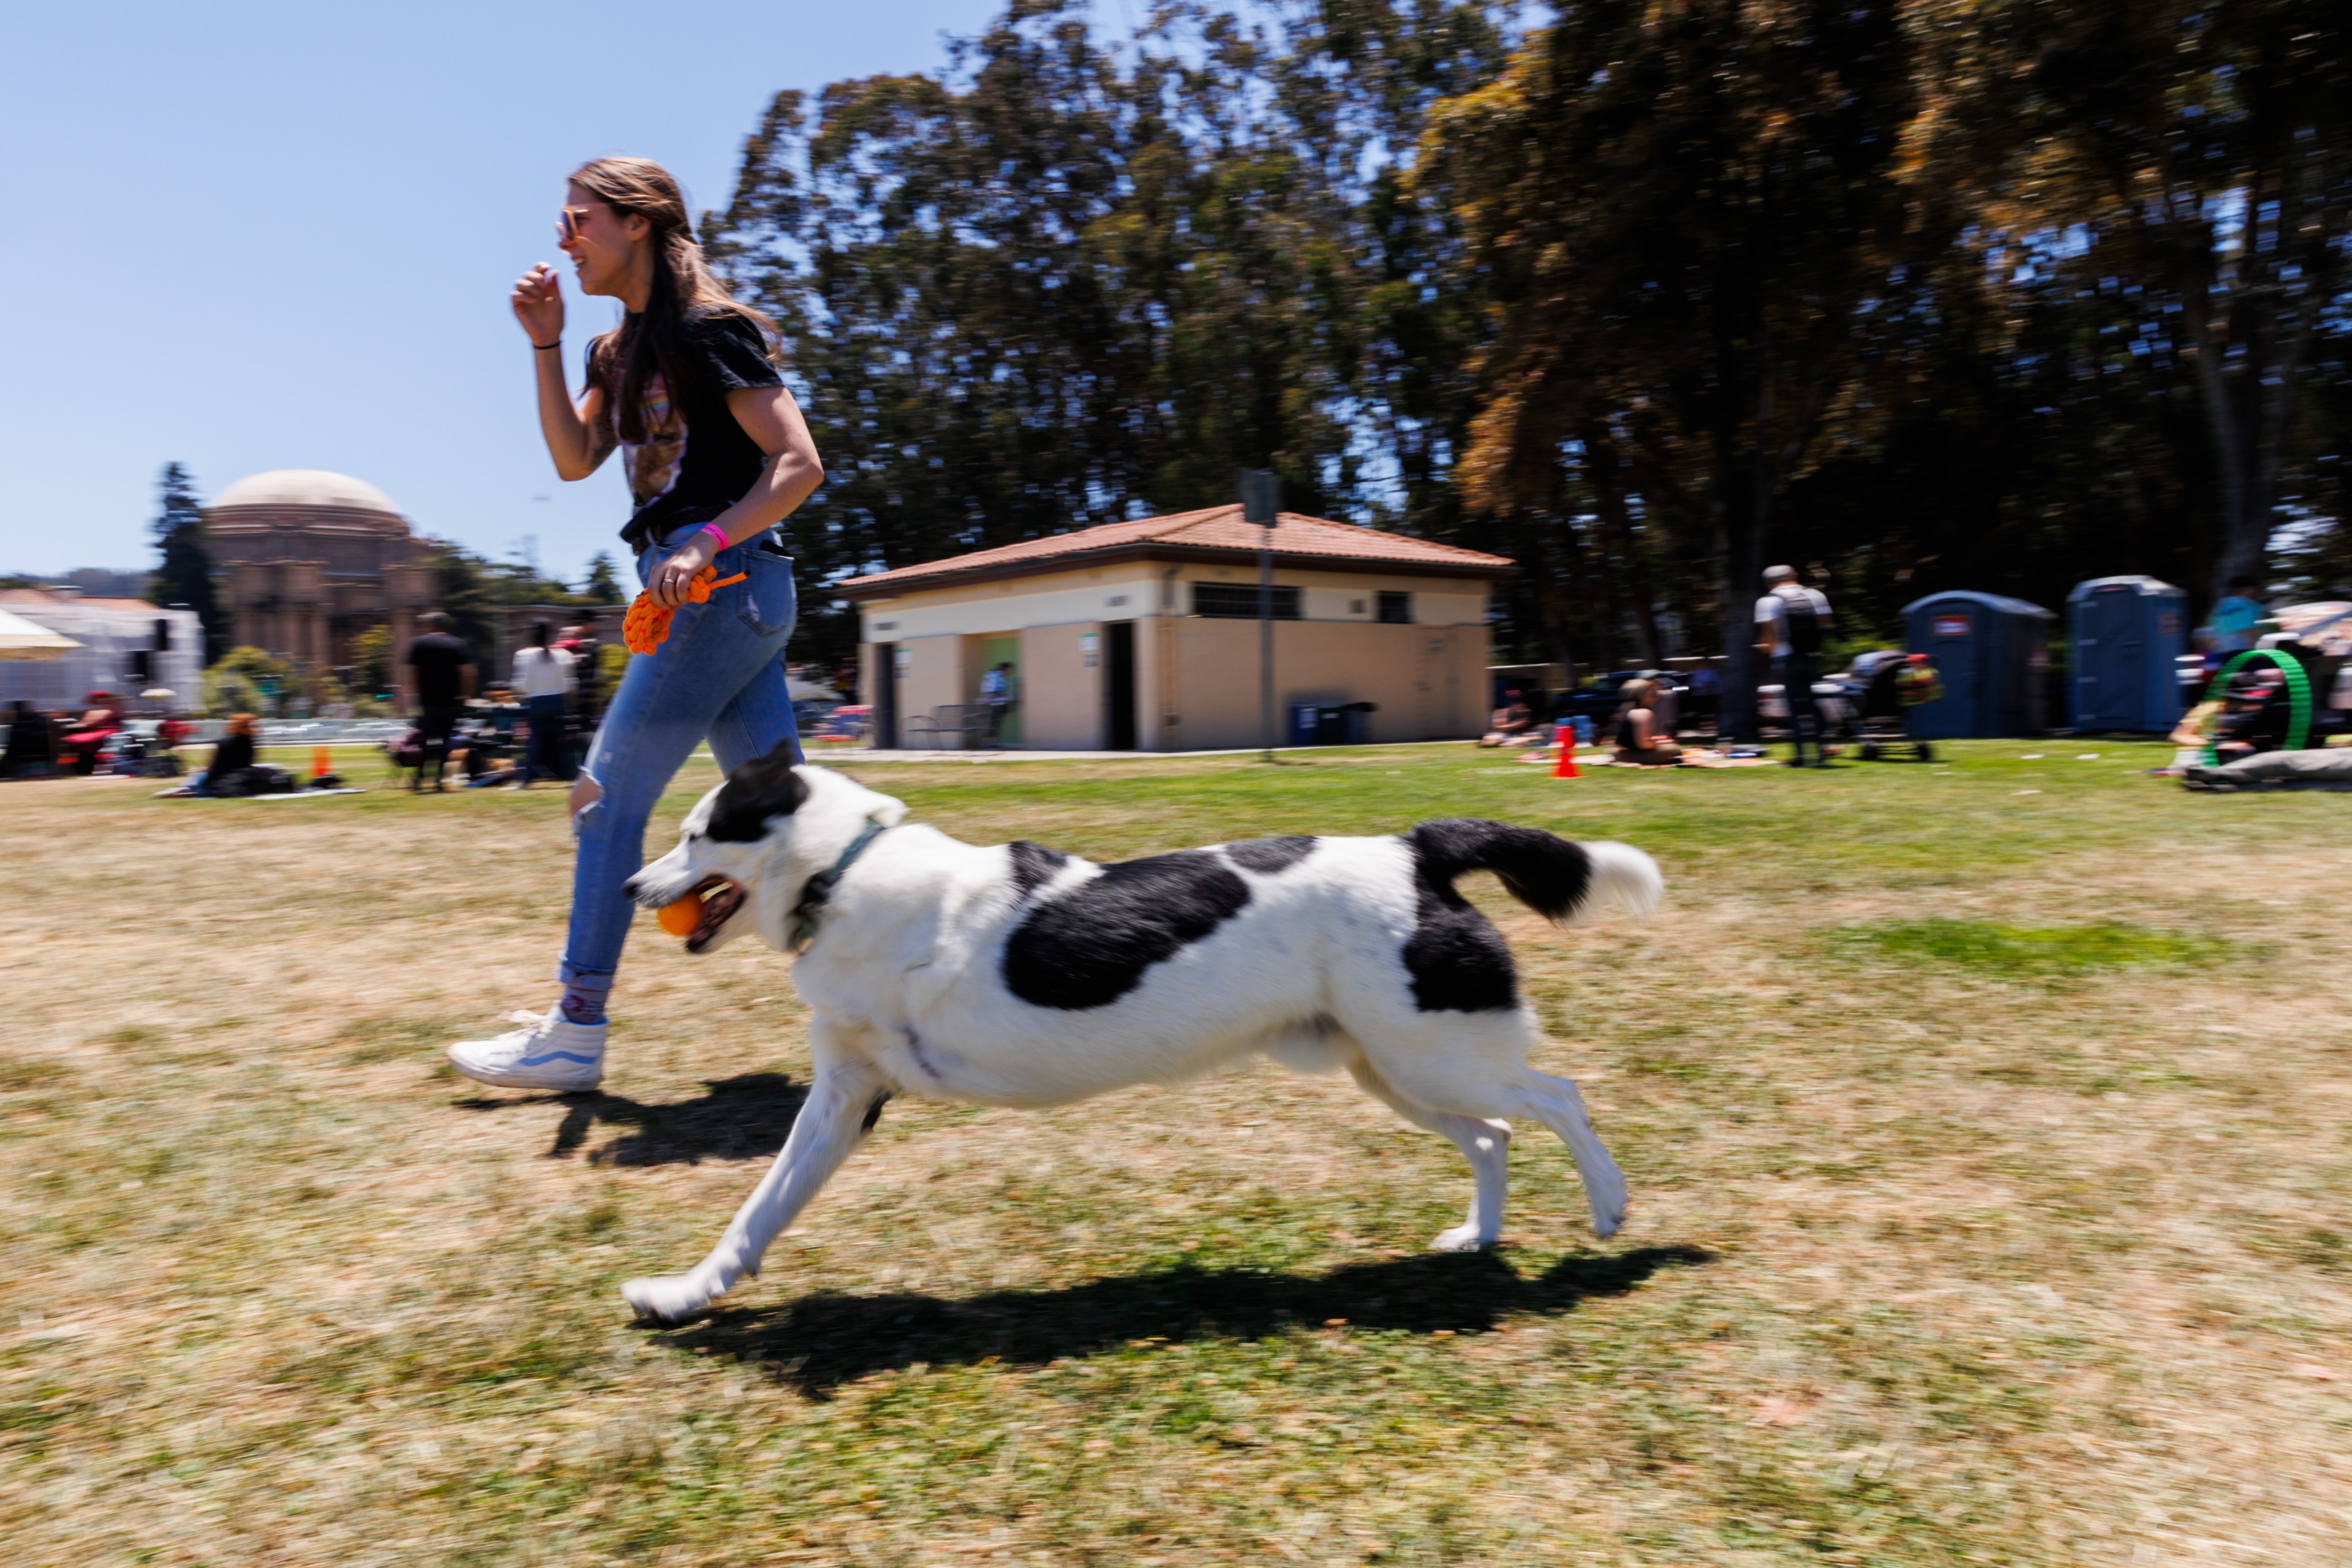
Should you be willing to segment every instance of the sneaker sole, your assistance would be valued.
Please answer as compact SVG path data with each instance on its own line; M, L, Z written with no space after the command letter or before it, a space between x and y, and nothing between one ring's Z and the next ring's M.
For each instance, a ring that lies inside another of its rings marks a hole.
M455 1070L470 1079L488 1086L547 1089L562 1092L593 1092L601 1082L601 1074L592 1079L559 1079L530 1072L505 1072L491 1068L472 1067L451 1057L448 1060Z

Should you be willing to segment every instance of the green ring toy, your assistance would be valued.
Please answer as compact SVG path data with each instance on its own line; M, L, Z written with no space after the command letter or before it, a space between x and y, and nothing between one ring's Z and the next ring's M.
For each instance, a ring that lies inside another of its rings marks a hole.
M2308 679L2299 661L2274 648L2253 648L2238 653L2217 670L2205 700L2211 702L2224 699L2229 679L2250 660L2262 657L2280 668L2290 696L2290 723L2283 750L2293 752L2305 748L2313 707ZM2218 765L2218 754L2214 743L2210 739L2204 747L2203 761L2208 765Z

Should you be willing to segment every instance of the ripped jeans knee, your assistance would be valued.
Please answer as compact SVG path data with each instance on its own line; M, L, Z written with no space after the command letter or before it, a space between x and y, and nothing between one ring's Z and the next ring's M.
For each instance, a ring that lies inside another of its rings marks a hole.
M583 816L603 799L604 792L601 784L589 769L583 766L578 772L571 786L568 798L569 815L575 834L580 830Z

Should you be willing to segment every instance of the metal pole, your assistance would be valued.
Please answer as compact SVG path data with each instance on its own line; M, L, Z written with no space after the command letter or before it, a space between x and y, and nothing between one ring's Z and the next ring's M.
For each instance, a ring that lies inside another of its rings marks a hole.
M1263 761L1272 763L1276 733L1274 670L1274 619L1273 544L1279 503L1278 479L1271 470L1243 470L1241 477L1244 521L1264 526L1259 554L1259 586L1261 718Z

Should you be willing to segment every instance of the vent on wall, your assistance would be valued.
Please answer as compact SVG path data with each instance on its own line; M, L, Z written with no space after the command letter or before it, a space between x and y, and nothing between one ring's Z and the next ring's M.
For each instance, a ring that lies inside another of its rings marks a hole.
M1125 606L1129 602L1129 596L1125 595L1110 595L1107 602L1108 606L1113 607Z
M878 621L872 624L872 629L876 631L888 631L897 629L897 623L893 621Z
M1258 619L1260 611L1260 591L1257 586L1195 582L1192 585L1192 614L1203 617ZM1295 586L1275 586L1272 591L1273 619L1300 619L1300 590Z

